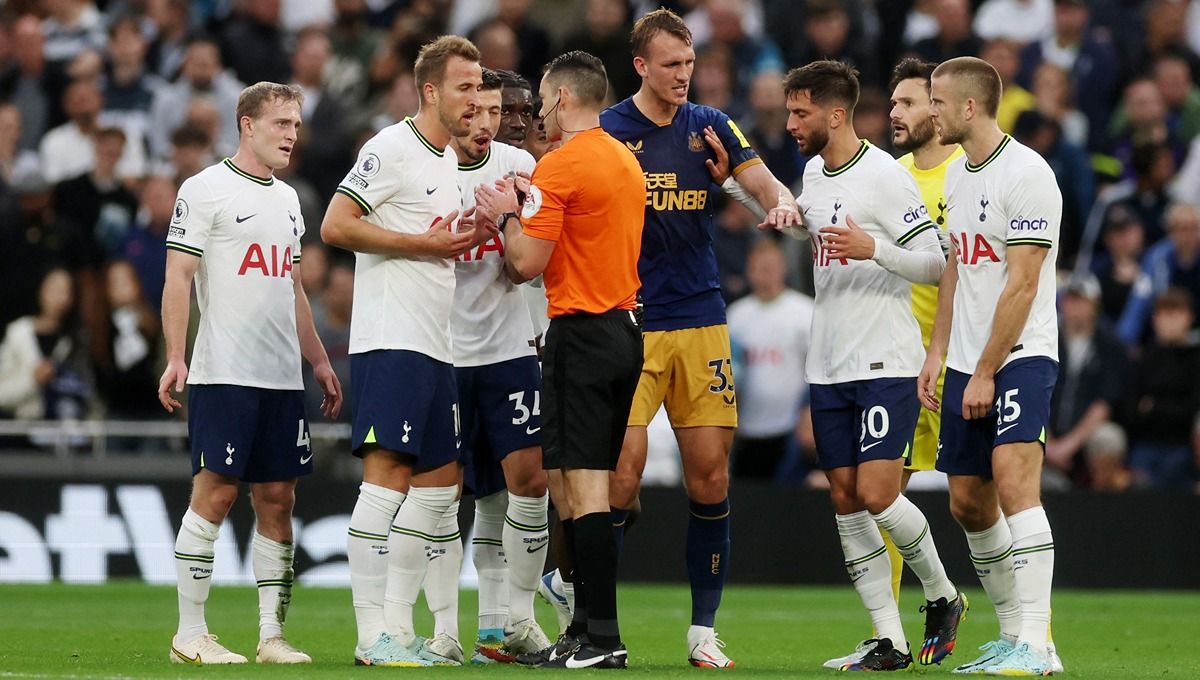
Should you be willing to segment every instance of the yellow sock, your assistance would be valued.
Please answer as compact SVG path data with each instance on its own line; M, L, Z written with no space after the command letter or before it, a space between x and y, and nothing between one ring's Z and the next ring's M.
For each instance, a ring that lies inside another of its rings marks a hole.
M882 535L891 565L892 589L895 600L898 606L900 599L900 591L903 569L903 560L890 534L880 526L880 531Z

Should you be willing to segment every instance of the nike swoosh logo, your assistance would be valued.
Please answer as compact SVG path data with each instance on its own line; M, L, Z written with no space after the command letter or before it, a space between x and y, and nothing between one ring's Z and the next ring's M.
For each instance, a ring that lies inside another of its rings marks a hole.
M996 432L997 436L1001 435L1007 431L1017 426L1019 423L1014 423L1002 428L998 428Z
M199 575L193 574L192 577L195 580L201 580L206 579L211 577L211 574L201 576Z
M312 453L305 457L303 455L300 460L300 464L303 465L307 464L312 458L314 454Z
M864 577L865 577L866 573L863 573L858 576L851 579L851 583L853 583L859 580Z
M436 191L438 187L434 186L436 187L428 188L425 190L427 195L431 195Z
M240 224L256 216L256 213L245 217L235 216L235 222Z
M527 426L526 429L526 435L533 435L541 430L541 426L534 428Z
M860 453L865 452L870 449L883 443L882 441L878 441L860 448Z
M172 645L172 651L177 657L186 662L192 664L201 664L201 659L199 653L194 657L189 657L181 652L176 648Z
M589 659L579 660L576 655L568 657L564 665L568 668L575 669L592 667L602 662L607 655L600 654ZM617 652L613 652L614 657L620 654Z
M541 550L541 549L545 548L549 541L544 541L537 546L538 547L533 547L527 546L527 553L531 554Z

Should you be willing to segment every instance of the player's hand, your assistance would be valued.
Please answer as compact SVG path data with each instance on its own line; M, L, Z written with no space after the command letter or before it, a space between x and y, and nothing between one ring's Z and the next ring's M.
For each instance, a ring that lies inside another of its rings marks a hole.
M761 230L773 229L781 231L788 230L803 226L800 210L793 197L781 189L779 192L777 205L768 211L763 222L757 226Z
M453 230L453 226L459 215L459 210L455 210L445 216L436 218L427 232L423 235L423 254L448 259L455 258L469 248L472 238L471 233L459 233Z
M995 386L993 377L974 374L969 380L963 395L962 413L965 419L972 420L986 417L992 406Z
M846 215L846 227L827 226L820 229L820 233L824 235L822 239L822 246L828 253L830 258L858 260L869 260L874 256L876 243L874 239L857 225L850 216Z
M926 409L936 412L940 410L940 401L937 395L937 383L941 370L941 363L940 358L932 354L928 354L918 377L917 388L917 395L920 402Z
M493 222L501 215L507 212L518 212L520 208L517 198L513 178L509 177L497 181L494 187L481 184L476 187L476 204L479 211L484 215L490 217Z
M719 185L723 184L731 175L729 156L723 144L711 126L706 126L704 130L704 139L715 155L715 159L706 159L705 163L715 183Z
M324 394L323 400L320 407L322 414L331 419L335 419L339 416L343 401L343 391L339 380L330 363L326 361L323 365L313 367L313 373Z
M521 172L514 172L513 177L514 184L519 200L521 196L528 194L531 184L531 176L529 173Z
M471 235L471 241L468 250L476 248L481 244L491 240L501 232L494 220L480 219L475 219L476 208L470 208L460 223L460 233Z
M175 393L180 394L184 391L188 374L187 364L181 360L170 360L167 365L160 379L158 390L158 397L161 404L168 413L174 413L175 408L181 408L182 404L169 393L173 386Z

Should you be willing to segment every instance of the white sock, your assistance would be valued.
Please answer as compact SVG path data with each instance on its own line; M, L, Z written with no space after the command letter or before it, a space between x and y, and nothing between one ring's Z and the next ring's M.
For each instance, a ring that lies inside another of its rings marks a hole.
M456 499L459 488L455 485L444 487L412 487L396 515L389 539L389 555L387 581L384 597L384 618L388 633L404 646L411 646L415 639L413 620L413 606L421 589L428 564L425 547L435 533L447 509Z
M502 539L508 498L506 493L495 493L475 500L475 515L473 535L474 561L478 578L478 626L480 639L488 635L502 637L509 616L507 579L508 571Z
M878 515L871 515L875 522L890 534L905 562L922 582L925 599L933 603L942 597L951 603L957 596L957 590L948 578L941 562L926 518L918 507L901 493L895 502Z
M364 482L360 486L360 492L351 518L347 541L347 554L349 563L353 605L356 619L359 649L368 649L386 629L383 613L383 604L388 565L388 541L392 522L405 497L405 493Z
M562 571L559 569L554 569L552 579L551 586L554 590L561 591L567 600L569 609L574 612L575 594L574 585L573 581L564 581L562 577Z
M515 623L534 617L533 604L539 581L544 569L549 538L547 518L548 494L536 498L519 496L509 492L508 497L508 509L503 530L504 550L508 560L509 597L510 619Z
M428 565L423 585L426 601L434 619L434 635L446 634L455 640L459 640L458 612L459 580L463 558L463 549L458 521L459 501L454 501L444 513L434 533L435 540L428 542L425 547Z
M994 607L1000 628L1001 638L1015 643L1021 627L1021 608L1017 593L1013 572L1012 541L1009 525L1003 515L994 526L979 532L965 532L972 562L982 585Z
M1054 564L1054 544L1050 525L1043 507L1036 506L1020 512L1008 518L1013 544L1012 556L1014 572L1014 579L1021 606L1021 626L1018 643L1026 643L1045 655L1050 616L1052 580Z
M177 636L179 643L186 643L208 633L205 617L204 607L210 591L213 569L214 544L219 534L219 526L203 518L189 507L183 517L175 545L175 563L177 578L179 617Z
M836 515L837 526L845 558L846 568L854 586L870 615L877 637L889 639L895 648L903 652L908 653L908 644L902 628L897 604L892 593L890 561L880 530L866 510L847 515Z
M290 543L281 543L267 538L255 531L252 541L252 566L258 589L260 641L282 636L282 629L291 600L291 595L294 576L293 564L294 556L294 546Z

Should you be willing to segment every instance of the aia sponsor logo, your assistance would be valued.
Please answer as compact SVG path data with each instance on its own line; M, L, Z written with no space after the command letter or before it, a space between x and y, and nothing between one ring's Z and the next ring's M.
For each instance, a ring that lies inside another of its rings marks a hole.
M264 246L253 242L247 249L238 272L238 276L259 275L270 277L290 277L293 269L292 260L292 249L289 245L281 247L277 245Z
M965 265L975 265L982 261L999 263L1001 261L995 249L981 233L971 234L962 232L950 234L958 254L959 262Z

